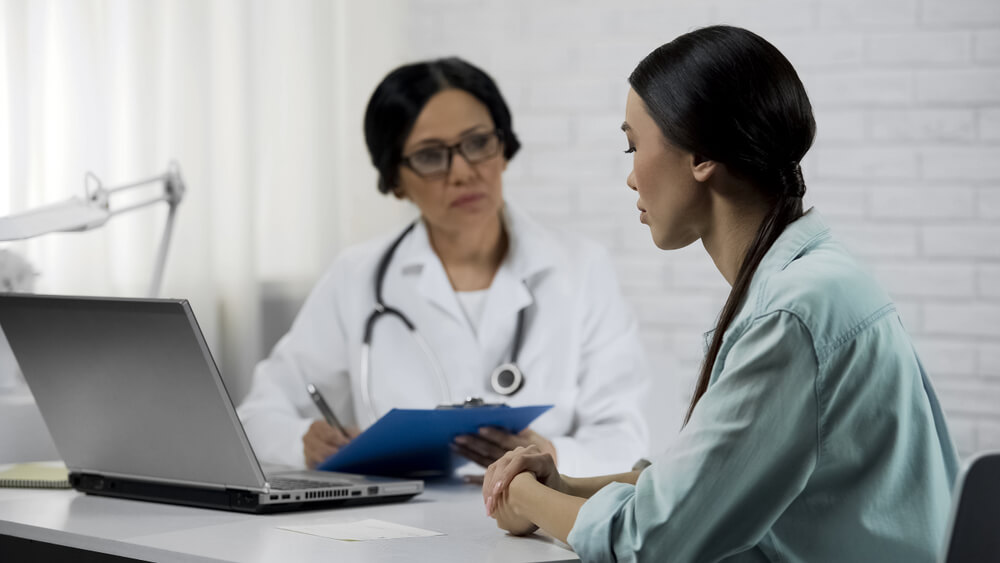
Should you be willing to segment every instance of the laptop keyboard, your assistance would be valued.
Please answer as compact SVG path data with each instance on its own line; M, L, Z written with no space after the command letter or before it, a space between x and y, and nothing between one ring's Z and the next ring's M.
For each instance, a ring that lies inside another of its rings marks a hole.
M272 489L283 490L312 489L318 489L342 486L349 486L353 484L349 482L321 481L300 479L276 478L268 481Z

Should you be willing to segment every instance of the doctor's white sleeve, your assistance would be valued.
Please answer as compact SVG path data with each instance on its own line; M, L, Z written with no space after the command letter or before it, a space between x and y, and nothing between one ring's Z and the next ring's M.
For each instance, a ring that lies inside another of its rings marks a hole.
M306 392L306 385L311 382L319 388L344 425L353 425L353 409L349 408L351 396L346 353L346 338L338 301L337 287L344 287L345 268L343 259L339 259L316 285L302 307L289 331L279 340L269 357L256 366L250 391L239 408L238 413L257 456L263 462L301 467L305 465L302 437L314 421L322 417Z
M571 435L552 439L557 451L560 472L577 477L627 472L640 457L648 456L648 430L642 411L642 402L648 386L648 366L639 338L637 321L621 292L609 257L602 249L590 263L580 298L582 337L575 409L575 428Z

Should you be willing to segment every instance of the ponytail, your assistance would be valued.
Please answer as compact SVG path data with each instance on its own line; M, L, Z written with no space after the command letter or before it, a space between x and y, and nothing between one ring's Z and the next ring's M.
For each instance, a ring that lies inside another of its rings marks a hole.
M685 426L690 419L697 404L706 391L726 332L734 319L745 297L757 268L765 255L787 226L802 216L803 212L802 199L806 189L800 166L797 163L785 170L779 171L777 180L781 187L781 193L760 225L744 257L729 295L721 313L709 347L684 421Z

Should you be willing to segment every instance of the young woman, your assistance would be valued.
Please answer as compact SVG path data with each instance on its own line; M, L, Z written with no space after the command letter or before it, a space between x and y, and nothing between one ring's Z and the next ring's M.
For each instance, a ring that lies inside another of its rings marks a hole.
M364 125L366 143L379 176L379 191L411 201L420 212L419 221L379 239L346 250L317 284L289 331L256 369L251 391L238 411L258 457L272 463L313 467L338 450L356 433L393 407L424 408L463 402L468 396L515 405L554 404L527 431L517 435L490 429L456 439L455 450L484 467L515 447L533 444L554 456L563 470L594 475L628 468L647 451L647 431L639 410L647 369L637 339L637 324L621 294L607 253L597 246L543 226L504 200L501 175L520 147L508 108L494 81L483 70L455 58L409 64L392 71L376 88L367 107ZM306 391L309 383L321 390L349 436L325 423Z
M890 299L837 242L815 209L803 213L804 182L798 164L812 144L815 127L809 100L793 67L771 44L747 30L719 26L687 33L649 54L631 74L624 127L634 164L627 185L637 192L641 222L648 225L655 245L672 250L700 241L732 288L713 335L685 424L675 445L643 471L583 479L561 476L549 456L533 447L516 449L488 468L483 490L487 510L503 528L520 535L539 527L570 544L584 561L668 561L900 562L933 561L945 526L957 462L939 404Z

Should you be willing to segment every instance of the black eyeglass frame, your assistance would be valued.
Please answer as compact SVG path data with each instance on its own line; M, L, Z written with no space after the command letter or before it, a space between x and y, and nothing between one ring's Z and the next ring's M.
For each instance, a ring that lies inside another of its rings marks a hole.
M415 151L409 155L401 157L400 161L401 165L405 166L419 176L426 178L443 177L449 174L453 159L456 152L462 156L469 164L477 164L490 159L501 153L504 145L504 137L502 129L494 129L493 131L478 133L480 132L471 133L465 136L455 143L450 145L444 145L422 148ZM421 172L415 168L410 160L415 154L431 148L436 149L443 149L448 152L447 163L447 167L442 171L427 173ZM490 154L473 160L462 150L461 146L467 139L488 135L494 135L497 139L496 150Z

